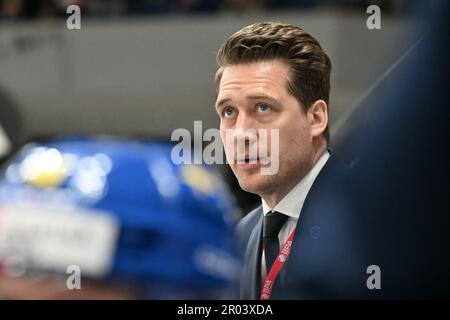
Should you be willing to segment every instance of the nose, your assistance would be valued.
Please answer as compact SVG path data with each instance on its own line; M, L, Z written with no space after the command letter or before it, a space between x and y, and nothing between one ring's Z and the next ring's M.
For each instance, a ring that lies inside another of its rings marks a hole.
M248 146L256 143L258 138L258 134L253 117L250 116L244 113L239 113L234 130L233 136L235 141L237 142L238 146Z

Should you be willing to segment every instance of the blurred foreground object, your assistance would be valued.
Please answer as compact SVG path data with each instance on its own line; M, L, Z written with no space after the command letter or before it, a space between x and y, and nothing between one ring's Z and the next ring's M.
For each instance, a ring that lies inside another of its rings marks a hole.
M365 194L366 210L361 213L359 228L365 231L367 241L365 245L369 263L378 265L381 270L381 289L373 292L373 297L384 298L450 298L450 232L450 176L449 172L450 154L448 150L450 110L448 105L449 55L448 19L447 15L449 7L447 1L435 1L435 14L429 17L428 23L414 45L408 50L400 54L397 61L383 76L357 108L342 123L334 138L336 150L353 167L353 173L360 181Z
M234 204L224 184L211 167L196 165L174 165L171 159L171 145L157 142L142 142L114 138L61 138L27 145L4 167L0 180L0 297L9 299L24 298L153 298L158 299L233 298L238 262L238 256L233 238L233 218ZM69 289L66 279L79 269L81 276L81 289Z

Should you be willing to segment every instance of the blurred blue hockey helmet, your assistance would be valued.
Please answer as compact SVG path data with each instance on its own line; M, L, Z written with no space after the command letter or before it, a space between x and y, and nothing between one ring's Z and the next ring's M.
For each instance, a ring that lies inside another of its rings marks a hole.
M56 139L26 145L1 171L0 181L0 256L4 265L18 257L30 269L65 272L69 266L79 267L82 276L102 280L120 280L138 286L154 297L203 297L233 289L237 281L238 253L233 235L236 207L227 187L213 167L204 165L175 165L171 160L172 147L169 143L137 141L119 138L77 138Z

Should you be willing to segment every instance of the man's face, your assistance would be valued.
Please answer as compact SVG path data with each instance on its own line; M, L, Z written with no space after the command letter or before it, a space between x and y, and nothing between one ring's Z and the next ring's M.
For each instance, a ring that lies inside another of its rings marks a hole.
M276 60L253 63L233 65L224 68L220 84L216 107L221 120L220 127L222 138L230 165L239 182L242 189L249 192L255 193L263 197L276 194L283 197L307 173L313 164L313 142L308 114L304 112L299 102L287 89L288 67L284 62ZM271 175L261 174L261 168L269 165L261 163L261 158L257 156L256 163L243 163L242 159L251 160L248 155L252 145L256 144L258 152L264 151L274 160L276 150L275 145L278 141L271 141L271 129L279 129L279 168L276 174ZM251 129L256 130L256 136L245 140L245 151L238 149L239 136L244 132ZM263 132L258 129L267 129L268 133L267 145L258 142L259 135ZM226 138L227 129L233 129L233 139ZM234 147L235 153L235 161L231 161L230 152Z

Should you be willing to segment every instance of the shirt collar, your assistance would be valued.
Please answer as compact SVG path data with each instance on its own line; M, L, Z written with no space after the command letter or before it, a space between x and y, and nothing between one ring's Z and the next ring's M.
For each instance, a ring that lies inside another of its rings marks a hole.
M326 150L319 159L314 166L302 180L272 209L262 198L262 205L264 216L268 213L273 210L279 212L295 219L298 219L304 202L309 191L317 176L329 158L331 154Z

